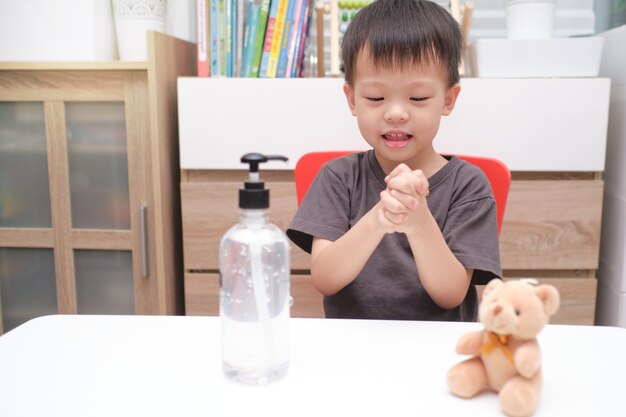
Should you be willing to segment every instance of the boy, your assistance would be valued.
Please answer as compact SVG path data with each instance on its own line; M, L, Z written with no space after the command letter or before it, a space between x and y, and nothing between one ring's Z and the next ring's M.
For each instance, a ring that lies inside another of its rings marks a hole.
M427 0L377 0L361 10L346 31L342 45L342 57L345 74L344 94L364 140L374 149L332 161L321 168L286 233L295 243L311 254L311 273L313 285L323 294L326 318L397 319L467 321L476 319L477 294L473 283L485 283L495 276L501 276L495 203L488 181L480 169L453 156L445 158L434 151L433 142L442 117L450 114L460 91L458 68L463 39L457 23L443 8Z

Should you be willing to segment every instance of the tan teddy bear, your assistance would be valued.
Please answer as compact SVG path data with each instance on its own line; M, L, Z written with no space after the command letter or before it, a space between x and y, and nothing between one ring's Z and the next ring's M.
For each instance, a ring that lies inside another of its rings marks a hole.
M499 400L504 414L516 417L529 416L534 412L538 404L542 384L541 367L541 352L536 337L559 307L560 299L557 289L550 285L533 285L527 281L512 281L504 282L499 279L494 279L485 287L479 309L479 320L484 324L484 330L469 333L461 337L456 347L456 353L474 356L457 364L450 369L447 375L447 383L452 393L463 398L470 398L487 389L491 389L499 393Z

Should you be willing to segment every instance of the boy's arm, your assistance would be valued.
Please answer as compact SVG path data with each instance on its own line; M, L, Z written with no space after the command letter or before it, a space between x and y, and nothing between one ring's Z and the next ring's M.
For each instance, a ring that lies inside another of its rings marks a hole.
M453 308L461 304L466 294L470 284L473 271L466 269L458 260L448 246L428 206L426 198L428 191L428 182L422 171L412 171L404 165L398 165L387 178L388 189L383 194L382 200L385 204L385 209L393 208L397 212L405 211L406 215L397 227L396 231L405 233L415 259L416 265L422 284L435 303L442 308L447 309Z
M413 253L418 271L422 284L435 303L442 308L447 309L454 308L461 304L464 299L470 284L473 271L464 267L449 248L435 220L428 210L427 219L418 230L407 234L410 246Z
M341 237L334 242L324 239L314 237L311 254L311 275L313 284L318 291L325 295L333 295L346 286L356 278L386 233L395 227L382 216L382 209L379 202Z

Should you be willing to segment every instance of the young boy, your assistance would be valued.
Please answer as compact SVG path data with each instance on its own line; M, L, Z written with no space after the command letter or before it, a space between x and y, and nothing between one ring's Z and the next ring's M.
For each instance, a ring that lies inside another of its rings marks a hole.
M298 246L311 253L311 275L314 286L323 294L326 318L396 319L468 321L476 319L477 295L473 283L485 283L495 276L501 276L495 202L487 179L480 169L455 157L442 157L432 145L442 117L451 114L460 90L458 69L462 45L460 29L449 13L435 3L424 0L377 0L360 11L344 35L342 53L345 76L344 94L364 140L374 149L331 161L320 170L286 233Z

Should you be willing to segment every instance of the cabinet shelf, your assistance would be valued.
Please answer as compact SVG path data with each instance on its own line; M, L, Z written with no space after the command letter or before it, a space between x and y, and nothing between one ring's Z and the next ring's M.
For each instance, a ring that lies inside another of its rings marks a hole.
M43 108L32 118L20 114L19 121L6 105L4 118L14 117L17 128L4 127L0 132L0 159L11 163L0 164L0 177L9 178L12 183L0 183L0 212L15 219L19 216L9 203L20 200L21 207L49 206L50 227L25 227L37 213L19 219L20 227L0 227L0 262L11 266L0 271L0 333L20 322L42 313L35 295L17 288L14 284L19 279L38 281L37 275L52 277L56 309L47 313L89 313L183 314L182 235L180 225L180 209L176 82L177 76L190 76L196 71L195 45L151 31L148 35L149 55L147 62L0 62L0 103L39 102ZM2 174L3 169L25 167L25 173L33 166L34 160L48 196L36 201L38 193L28 191L30 184L24 178ZM44 264L30 255L45 258L47 267L37 272L32 271ZM38 123L39 127L30 140L27 132ZM41 289L51 290L49 283L41 283Z

